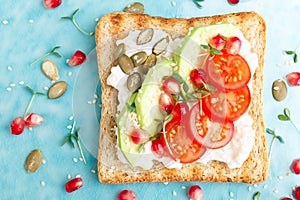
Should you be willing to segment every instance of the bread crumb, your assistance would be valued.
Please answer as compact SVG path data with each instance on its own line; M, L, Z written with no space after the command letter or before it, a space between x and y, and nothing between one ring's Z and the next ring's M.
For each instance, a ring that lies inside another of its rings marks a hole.
M40 181L41 186L45 187L43 186L45 186L45 182L44 181Z
M174 189L172 193L174 197L175 196L177 195L177 194L175 190Z

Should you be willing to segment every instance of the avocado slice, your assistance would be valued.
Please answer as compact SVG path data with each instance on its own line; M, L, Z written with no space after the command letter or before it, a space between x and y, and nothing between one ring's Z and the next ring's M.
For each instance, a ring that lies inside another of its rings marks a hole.
M200 45L207 45L210 39L216 35L220 34L226 37L232 36L236 36L239 30L237 26L227 23L222 23L224 24L207 25L193 28L189 34L185 37L181 45L175 52L174 60L178 66L178 72L185 80L189 80L189 75L191 70L197 67L198 60L202 50ZM202 54L202 56L207 56L207 54Z
M153 67L149 70L135 100L136 109L141 127L144 130L151 136L155 135L159 131L158 128L164 118L164 117L159 106L159 99L161 92L161 87L163 80L164 76L171 76L173 72L173 66L176 66L172 60L164 60Z

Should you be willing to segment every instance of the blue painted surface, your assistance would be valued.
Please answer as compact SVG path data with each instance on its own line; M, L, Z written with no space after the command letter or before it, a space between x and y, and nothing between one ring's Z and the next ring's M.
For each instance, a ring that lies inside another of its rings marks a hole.
M197 183L156 183L121 185L105 185L98 183L97 175L90 172L97 169L97 162L92 153L88 153L88 148L84 148L87 159L86 166L80 161L74 163L73 158L80 158L79 152L68 145L61 147L62 142L69 131L66 126L73 124L69 117L74 115L75 109L72 102L93 100L97 84L86 82L94 87L86 92L84 96L78 96L78 82L85 72L81 72L86 68L95 66L87 63L80 67L71 68L66 65L66 60L72 55L75 50L80 49L88 54L94 50L95 46L94 38L86 36L77 31L70 21L60 20L61 16L70 15L75 9L80 8L76 18L79 24L86 30L92 31L97 23L95 19L113 11L121 11L130 1L121 0L114 2L106 0L100 1L95 0L81 1L64 0L61 6L50 11L44 8L41 1L1 1L0 12L0 123L0 199L116 199L119 191L123 189L131 189L137 192L138 199L188 199L186 195L187 191L180 187L184 186L188 187ZM299 29L300 23L299 19L300 1L292 0L288 2L272 1L246 0L235 6L230 5L224 0L204 1L202 9L196 8L191 0L176 0L176 6L172 6L171 0L155 1L140 0L146 7L145 13L167 17L194 17L242 11L255 11L259 13L265 18L267 25L267 48L265 60L264 109L266 127L278 129L279 133L285 139L285 144L280 144L276 141L271 161L272 180L257 185L213 183L198 183L204 190L205 200L230 199L229 193L233 191L234 199L242 200L251 199L256 190L261 192L261 199L279 199L292 193L291 188L299 183L299 179L296 175L286 176L290 171L289 167L292 160L300 156L299 150L300 134L290 123L277 121L277 114L281 113L284 107L290 107L295 123L300 126L299 87L289 87L287 99L280 103L273 100L270 87L275 79L282 78L291 71L300 71L299 63L291 66L285 63L292 58L282 54L282 50L295 49L300 44ZM31 110L44 116L46 120L45 124L31 131L27 130L20 136L14 136L9 133L9 124L14 117L22 115L30 99L30 94L23 88L26 84L37 90L46 92L43 87L50 87L51 82L42 74L39 63L29 68L29 64L34 60L57 45L62 47L58 50L64 58L49 57L57 64L60 74L60 79L68 82L68 90L64 96L53 101L41 96L37 97ZM25 159L30 151L37 148L42 151L46 162L35 174L28 174L24 168ZM84 187L73 193L69 194L65 192L64 187L68 174L74 177L79 173L84 181ZM96 106L86 104L95 116ZM85 122L78 121L78 126L86 127ZM45 187L41 186L40 181L45 181ZM8 20L8 24L2 24L4 20ZM267 136L269 146L271 137ZM8 71L8 66L12 67L12 71ZM24 86L18 83L24 80ZM76 119L81 115L75 113ZM283 176L282 181L277 176ZM175 190L177 195L172 195ZM80 134L86 134L83 130ZM6 90L11 87L11 91ZM252 191L247 190L251 187ZM277 189L278 193L273 192ZM72 72L71 76L67 75Z

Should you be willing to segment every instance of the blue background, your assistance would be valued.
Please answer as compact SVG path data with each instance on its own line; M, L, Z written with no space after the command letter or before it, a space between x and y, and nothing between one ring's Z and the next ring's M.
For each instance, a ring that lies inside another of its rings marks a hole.
M282 78L291 71L300 71L300 64L288 65L292 57L282 54L283 50L294 50L300 43L299 22L300 1L296 0L285 1L241 0L240 4L233 6L228 4L226 0L204 1L202 10L198 8L189 0L175 0L176 6L172 5L171 0L155 1L140 0L145 6L147 14L168 17L191 17L212 15L243 11L256 11L265 18L267 25L267 45L265 61L264 110L266 127L278 129L278 134L284 138L286 144L275 143L271 159L271 165L272 181L269 177L267 182L255 185L236 183L232 184L220 183L157 183L118 185L103 185L98 182L97 174L90 171L97 169L97 161L86 147L84 151L87 158L87 165L80 161L76 163L72 159L80 157L78 149L73 149L68 145L61 147L62 142L70 130L66 127L73 124L69 117L74 115L75 102L82 98L93 99L97 84L93 82L91 96L81 96L80 81L84 67L95 67L95 64L86 63L80 67L70 68L66 63L66 59L70 58L77 48L90 55L89 59L93 59L90 53L95 49L94 37L85 36L76 29L70 21L61 20L60 17L70 15L75 9L79 8L76 18L81 27L88 31L93 31L96 24L96 19L113 11L121 11L130 1L89 0L85 1L73 0L64 0L61 6L52 10L45 9L41 0L37 1L16 0L6 1L1 0L0 5L0 151L0 199L116 199L120 189L132 189L137 193L138 199L187 199L187 189L182 189L182 185L188 187L194 184L199 184L202 188L206 199L212 200L223 199L230 199L230 191L235 195L232 199L245 200L251 198L256 191L261 191L261 199L278 199L292 194L292 187L296 186L300 181L299 177L291 173L289 168L292 160L300 157L300 133L288 122L282 122L277 119L277 115L286 107L290 108L292 117L295 123L300 127L299 87L288 87L288 97L282 102L277 102L272 98L271 89L272 82L276 79ZM23 88L27 84L36 90L46 92L43 87L51 87L51 82L41 72L40 63L30 67L31 62L57 45L62 47L58 50L64 58L48 57L57 64L60 74L60 79L68 82L68 89L64 96L55 100L50 100L45 97L37 96L30 111L43 115L46 121L43 125L30 131L26 129L22 135L16 136L10 134L9 126L13 118L22 116L30 99L30 94ZM24 168L24 164L27 156L32 149L41 149L45 162L35 174L28 174ZM84 181L84 187L73 193L66 193L64 187L69 173L73 177L80 174ZM78 121L78 125L85 127L87 122ZM95 105L89 105L92 113L95 109ZM272 138L268 134L268 147ZM40 181L45 181L45 187L41 186ZM19 81L24 81L25 85L20 85ZM12 71L8 70L8 66L12 66ZM82 130L81 135L88 133ZM8 20L8 25L2 22ZM176 197L172 192L176 190ZM94 73L94 79L98 75ZM88 108L85 112L91 112ZM76 119L81 117L75 115ZM6 90L11 87L11 91Z

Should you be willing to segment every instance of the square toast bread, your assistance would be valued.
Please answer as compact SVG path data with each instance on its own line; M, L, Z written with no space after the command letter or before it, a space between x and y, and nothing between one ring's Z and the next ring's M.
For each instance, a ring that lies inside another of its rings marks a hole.
M101 18L97 24L95 34L97 57L99 71L99 75L102 86L102 109L100 127L99 147L98 156L98 176L101 183L115 184L124 183L147 182L180 182L191 181L214 182L233 182L256 183L266 181L269 167L269 160L267 155L267 151L263 113L263 77L264 57L266 42L266 27L264 19L255 12L245 12L214 16L185 19L155 17L144 14L135 14L120 12L115 12L106 15ZM116 46L116 41L127 36L130 31L148 28L162 29L170 35L172 39L181 38L188 34L190 28L198 26L213 24L218 23L231 23L237 26L242 32L251 45L251 51L257 54L259 63L252 77L252 84L253 91L249 110L249 114L253 119L252 127L255 132L255 139L253 147L248 158L240 168L231 169L224 163L217 161L211 161L206 164L198 163L184 164L181 169L173 169L165 168L162 163L154 161L153 167L149 170L145 170L140 167L132 167L119 161L117 154L117 138L115 130L116 126L118 98L118 91L111 86L107 85L106 81L111 72L111 68L115 65L114 50Z

